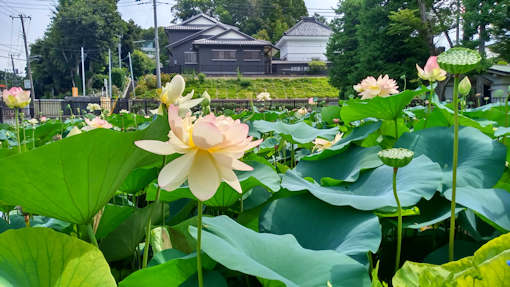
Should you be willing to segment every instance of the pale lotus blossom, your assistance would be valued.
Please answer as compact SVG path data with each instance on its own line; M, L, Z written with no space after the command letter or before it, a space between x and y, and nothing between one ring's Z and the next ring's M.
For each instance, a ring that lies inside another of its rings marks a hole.
M260 93L256 96L256 100L259 101L266 101L271 100L271 98L270 93L266 92L262 92Z
M129 114L129 111L125 109L121 109L119 112L119 114Z
M185 87L185 82L184 78L180 75L175 75L170 82L166 83L162 90L160 95L160 99L161 103L167 106L174 105L179 108L180 115L184 115L189 112L191 108L199 104L203 101L203 98L193 99L194 90L190 93L183 97L182 95L184 91Z
M81 134L82 132L78 127L74 126L73 127L67 135L66 137L70 137L78 134Z
M101 111L101 106L99 104L95 103L89 103L86 108L89 112Z
M134 142L137 146L150 152L162 155L167 155L178 153L183 155L164 166L158 177L158 183L161 188L168 191L172 191L181 186L187 180L192 194L202 202L213 197L222 180L238 192L243 193L239 181L233 170L249 171L253 168L238 160L243 156L244 152L260 144L262 140L252 141L252 137L248 137L249 126L229 117L222 116L216 117L213 113L194 121L189 112L184 118L179 117L179 108L171 104L168 110L169 124L171 128L168 141L164 142L152 140L143 140Z
M332 146L342 139L343 133L338 133L332 141L329 141L325 139L320 138L316 138L313 142L314 145L313 150L314 151L318 151L320 152L331 147Z
M378 96L381 97L387 97L393 94L399 93L398 88L396 81L392 79L387 75L384 76L380 75L377 80L374 77L370 76L361 81L361 82L353 87L355 91L359 93L362 98L360 99L368 99L373 98Z
M28 120L28 124L29 123L33 125L39 124L38 123L39 121L35 118L31 118L33 119Z
M302 118L300 117L304 117L308 112L308 111L305 107L301 107L303 108L298 109L295 113L296 116Z
M99 117L96 116L94 119L90 120L86 118L85 119L85 123L88 125L82 129L86 131L92 130L98 128L103 128L108 129L112 128L112 126L108 121L104 120Z
M418 71L418 75L421 79L431 81L429 82L442 81L446 79L446 71L440 68L437 61L437 56L431 56L427 61L426 65L425 66L423 70L420 66L419 67L416 63L416 67Z
M24 91L22 88L18 87L12 87L11 89L3 91L2 96L4 103L10 108L23 108L29 104L31 100L30 95L30 91Z

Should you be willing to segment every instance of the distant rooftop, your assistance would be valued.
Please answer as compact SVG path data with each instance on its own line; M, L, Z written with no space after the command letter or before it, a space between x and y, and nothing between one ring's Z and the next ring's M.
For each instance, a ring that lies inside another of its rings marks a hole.
M510 65L494 65L490 67L489 70L495 72L510 75Z
M330 36L332 30L326 25L320 22L314 17L303 17L300 21L284 33L284 36Z

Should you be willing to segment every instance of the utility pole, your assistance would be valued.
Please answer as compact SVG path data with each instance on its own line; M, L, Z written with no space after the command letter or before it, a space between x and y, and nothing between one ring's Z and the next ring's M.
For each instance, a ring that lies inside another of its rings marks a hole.
M11 60L12 66L13 76L17 75L16 74L14 61L12 53L10 56L11 56Z
M112 98L112 86L111 71L112 67L111 54L111 50L109 47L108 54L108 93L110 98Z
M118 56L119 68L122 68L121 55L122 50L121 49L122 45L121 44L121 40L123 36L121 33L120 35L116 35L119 37L118 48Z
M133 72L132 65L131 56L129 51L128 54L129 66L130 70L131 80L133 92L133 97L136 97L135 90L135 85Z
M84 97L86 96L86 92L85 75L85 71L84 62L85 58L84 53L84 49L85 48L81 47L81 58L82 76L82 92Z
M153 0L154 21L154 26L155 38L154 43L156 51L156 68L157 84L157 88L161 88L161 82L160 65L159 44L158 26L157 23L157 7L156 0Z
M7 70L9 69L5 68L4 75L4 77L6 89L8 89L8 85L7 74Z
M36 116L32 113L34 113L35 93L33 82L29 53L27 41L26 30L25 32L24 18L32 19L30 18L32 17L28 17L21 14L20 13L18 17L11 16L11 18L20 18L22 28L26 57L28 74L31 88L31 104L30 102L32 115L32 117Z

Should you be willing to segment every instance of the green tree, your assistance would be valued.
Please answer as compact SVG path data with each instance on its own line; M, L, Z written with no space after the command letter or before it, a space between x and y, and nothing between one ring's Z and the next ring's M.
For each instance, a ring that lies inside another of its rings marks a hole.
M146 74L151 73L155 68L155 61L146 55L146 54L139 50L135 50L132 55L132 59L133 73L135 78L137 79L142 76Z
M340 2L336 13L341 16L331 24L334 32L328 45L327 52L328 59L333 62L330 71L330 83L340 89L344 95L354 93L352 86L368 76L375 76L387 74L391 77L398 80L403 74L408 78L414 78L416 74L415 63L422 64L429 57L429 52L426 37L413 29L395 30L390 19L394 12L404 9L417 9L416 3L400 0L391 1L377 0L348 0ZM404 86L402 81L399 86Z
M79 48L84 47L87 56L85 63L88 88L93 84L95 74L103 72L107 61L108 48L115 48L116 35L121 34L123 26L123 22L117 9L115 0L60 0L55 10L52 20L44 37L32 45L30 54L39 56L33 66L33 74L38 94L47 93L54 88L56 94L68 94L72 86L77 86L81 87L79 71L81 57Z

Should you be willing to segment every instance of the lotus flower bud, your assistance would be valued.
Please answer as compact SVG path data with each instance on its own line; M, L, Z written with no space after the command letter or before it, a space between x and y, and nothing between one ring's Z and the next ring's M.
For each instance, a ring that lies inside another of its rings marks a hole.
M471 90L471 84L469 78L466 76L464 79L460 81L458 88L459 93L464 96L468 95Z

